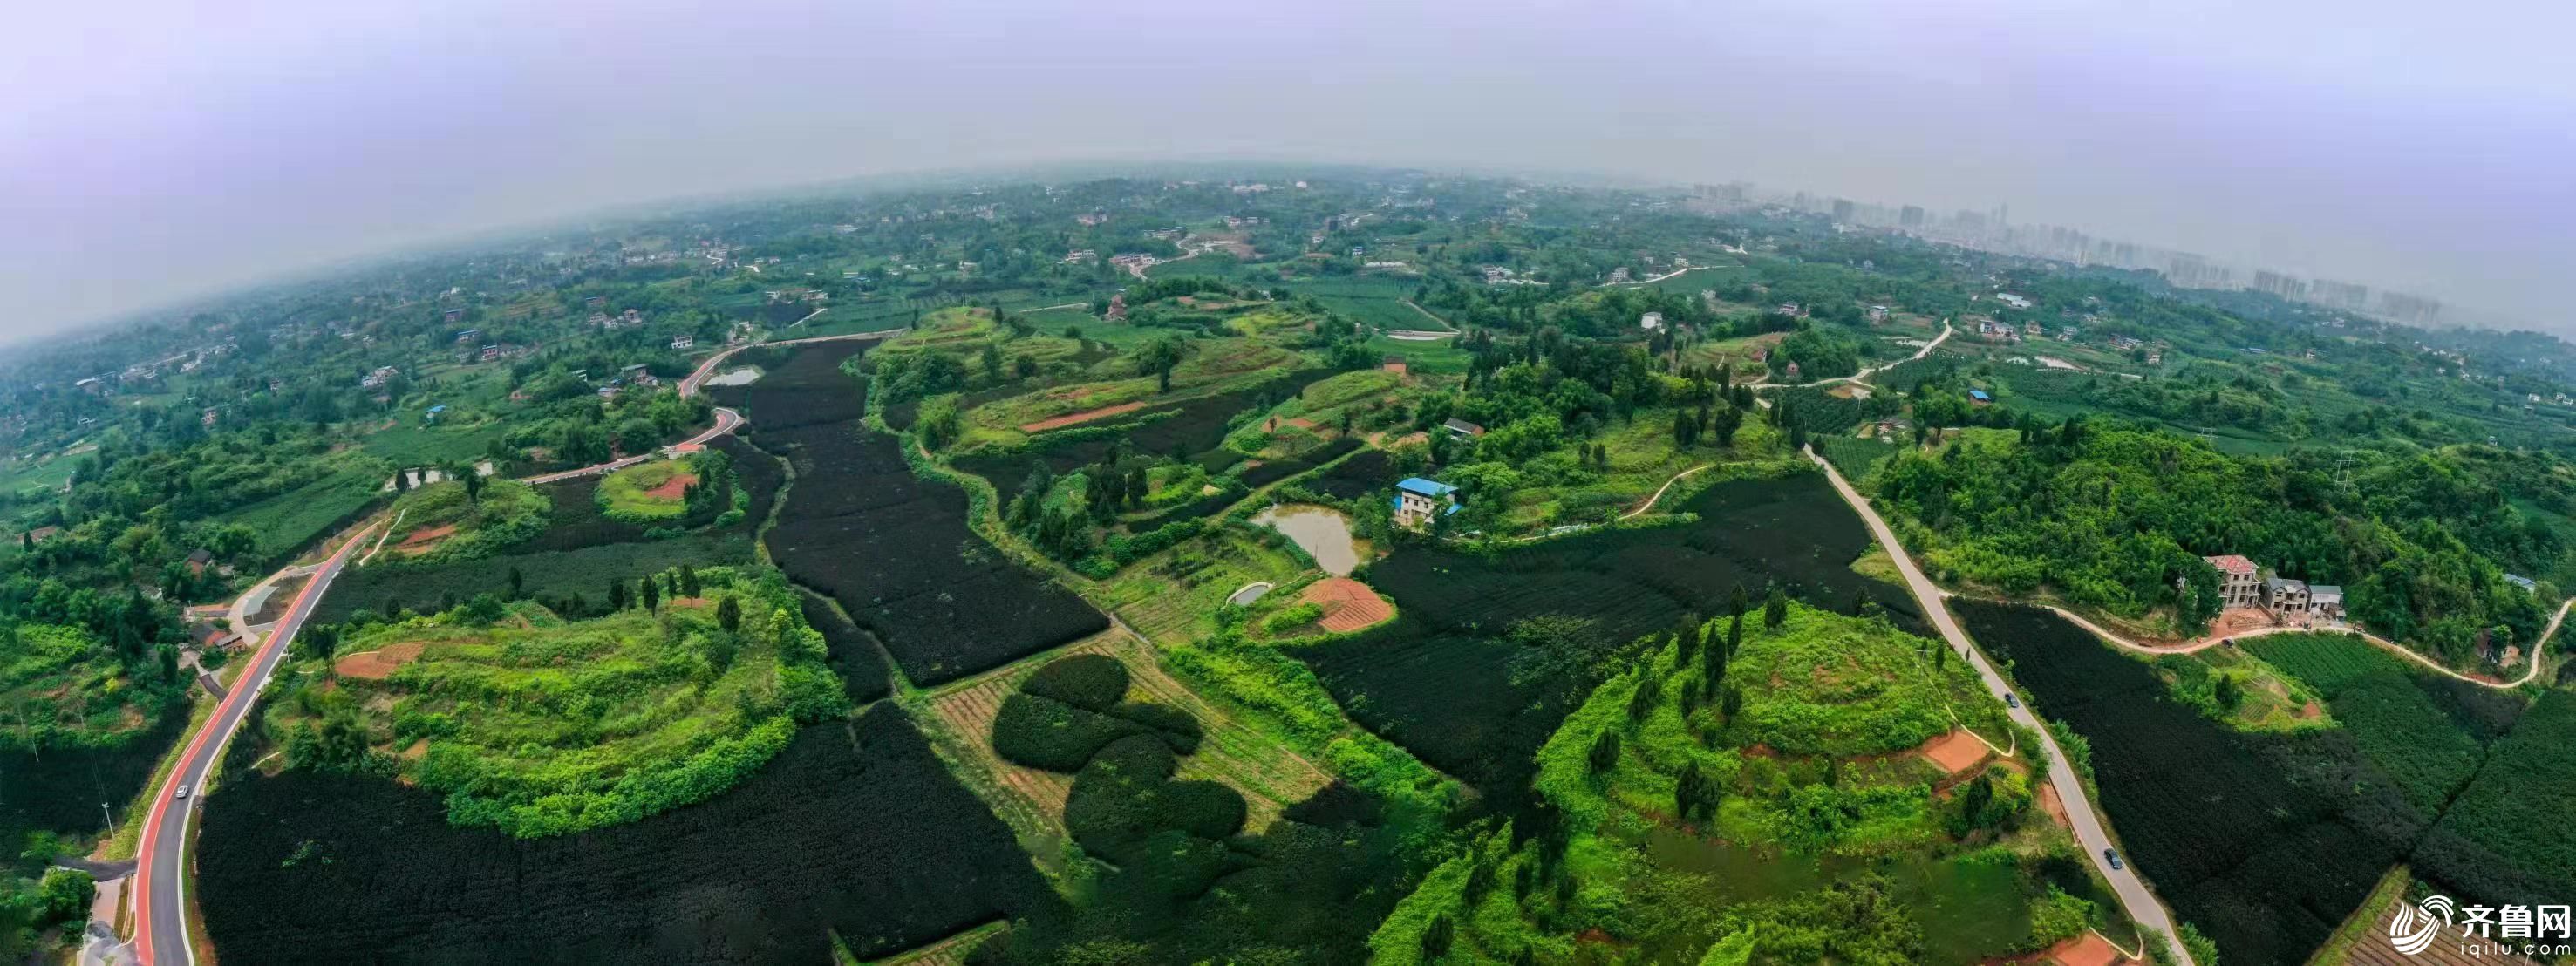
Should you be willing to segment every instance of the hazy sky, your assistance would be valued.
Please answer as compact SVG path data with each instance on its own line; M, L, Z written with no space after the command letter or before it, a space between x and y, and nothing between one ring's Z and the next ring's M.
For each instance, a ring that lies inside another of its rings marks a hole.
M2145 5L2084 0L1436 3L1127 0L1111 3L805 0L357 3L340 0L32 4L14 14L0 52L0 338L24 335L407 244L572 215L615 203L931 168L1069 160L1251 158L1585 170L1686 182L1732 180L1938 208L2011 206L2013 217L2423 293L2575 333L2561 280L2576 259L2576 15L2566 3L2184 0Z

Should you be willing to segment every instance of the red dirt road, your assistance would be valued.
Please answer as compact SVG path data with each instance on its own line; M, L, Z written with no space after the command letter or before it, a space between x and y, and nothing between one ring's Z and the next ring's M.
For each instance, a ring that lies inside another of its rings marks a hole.
M1019 427L1020 431L1032 433L1055 429L1131 412L1143 408L1146 403L1138 401L1079 412L1024 424Z

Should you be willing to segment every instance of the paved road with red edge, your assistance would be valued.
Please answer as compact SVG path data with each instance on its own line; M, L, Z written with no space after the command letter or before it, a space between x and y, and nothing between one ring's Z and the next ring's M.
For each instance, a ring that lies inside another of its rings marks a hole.
M191 737L178 766L155 794L141 835L134 892L137 896L135 946L141 964L194 964L195 952L188 935L186 888L189 874L187 841L196 795L181 799L176 792L183 787L196 791L250 710L298 631L332 580L364 541L368 527L351 534L310 578L251 659L243 681L221 700L211 719Z

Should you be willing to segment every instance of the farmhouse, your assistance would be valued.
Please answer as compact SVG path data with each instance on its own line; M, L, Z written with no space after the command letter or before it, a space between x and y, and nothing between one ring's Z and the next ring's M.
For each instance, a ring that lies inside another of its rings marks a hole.
M1400 526L1415 527L1427 523L1435 514L1445 516L1458 510L1454 495L1458 487L1418 477L1408 477L1397 484L1398 494L1393 503L1394 522Z
M670 348L674 350L688 350L694 347L694 336L690 334L680 334L673 337L670 343Z
M1663 326L1663 315L1659 312L1645 312L1640 319L1640 328L1647 331L1660 330Z
M2311 593L2308 585L2301 581L2275 576L2264 580L2264 590L2267 604L2274 613L2282 616L2303 615L2309 613Z
M2260 607L2262 590L2259 568L2248 559L2240 555L2229 554L2205 557L2204 560L2220 573L2220 591L2223 607Z
M1480 437L1485 434L1486 429L1480 425L1455 418L1450 418L1442 426L1457 438L1467 438Z
M2537 583L2534 579L2510 573L2505 573L2502 578L2507 582L2523 590L2527 593L2536 593Z
M2308 589L2309 608L2310 616L2316 618L2339 620L2344 617L2343 591L2340 586L2330 585L2311 585Z
M192 575L202 575L211 563L213 558L211 552L204 548L199 548L192 551L186 558L186 564Z

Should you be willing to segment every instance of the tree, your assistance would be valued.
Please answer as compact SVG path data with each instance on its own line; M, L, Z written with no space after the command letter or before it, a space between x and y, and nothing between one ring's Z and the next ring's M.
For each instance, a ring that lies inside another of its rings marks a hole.
M1138 351L1138 364L1141 370L1154 373L1158 379L1158 391L1169 392L1171 387L1171 373L1185 356L1186 348L1177 337L1167 336L1150 341Z
M660 591L658 585L650 574L639 579L637 598L643 608L649 611L658 610L660 602Z
M1764 623L1767 630L1777 631L1784 625L1787 617L1787 599L1784 591L1776 585L1769 590L1764 606Z
M1596 739L1588 751L1587 762L1592 772L1596 774L1607 772L1618 763L1620 751L1620 740L1616 731L1604 730Z
M470 502L479 504L479 497L485 486L485 481L476 468L470 465L458 464L451 473L462 482Z
M1720 711L1722 720L1730 721L1741 711L1744 701L1741 689L1729 684L1721 694Z
M611 612L626 609L628 602L627 586L622 581L612 580L608 583L607 601Z
M721 599L716 609L716 616L720 627L729 633L738 630L741 617L741 607L734 596L729 595Z
M1736 654L1742 641L1742 616L1740 612L1731 618L1724 649L1725 654L1729 659Z
M2212 695L2219 708L2229 712L2234 712L2242 705L2244 694L2236 675L2224 673L2215 676L2212 682Z
M523 597L524 577L518 566L514 564L509 569L507 574L508 590L508 598L513 599L519 599Z
M689 598L696 598L700 596L703 588L702 582L690 564L684 563L679 567L678 576L682 596Z

